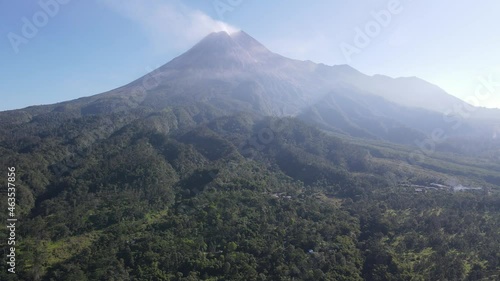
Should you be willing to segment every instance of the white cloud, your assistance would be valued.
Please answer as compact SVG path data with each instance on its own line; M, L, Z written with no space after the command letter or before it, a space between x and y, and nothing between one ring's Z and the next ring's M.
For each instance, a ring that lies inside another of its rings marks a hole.
M130 19L140 24L148 36L151 44L156 51L162 52L172 48L179 49L183 49L192 45L211 32L222 31L233 32L238 30L238 29L224 22L213 19L201 11L188 8L178 0L150 0L146 1L140 0L106 0L105 3L113 10Z

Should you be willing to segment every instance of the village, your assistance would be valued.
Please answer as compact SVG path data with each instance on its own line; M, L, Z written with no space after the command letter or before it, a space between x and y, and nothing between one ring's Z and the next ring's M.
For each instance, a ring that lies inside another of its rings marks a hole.
M435 183L431 183L427 185L412 184L404 183L405 184L400 184L400 186L413 188L416 193L425 192L433 190L439 191L448 191L453 192L471 190L483 190L483 187L473 187L463 186L462 184L454 185L452 186L443 184Z

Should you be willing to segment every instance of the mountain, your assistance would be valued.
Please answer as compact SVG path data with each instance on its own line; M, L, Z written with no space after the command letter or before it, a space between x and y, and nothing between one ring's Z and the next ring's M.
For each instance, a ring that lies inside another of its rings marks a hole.
M0 200L0 209L14 212L16 219L15 261L0 263L0 280L425 280L497 280L500 272L497 246L500 240L500 154L498 139L494 137L497 111L473 108L470 116L443 116L439 106L451 106L458 101L436 87L416 78L393 78L365 75L346 65L332 66L289 59L271 52L245 32L228 34L223 32L209 35L188 51L154 71L122 87L100 94L61 103L0 112L0 167L9 168L8 182L15 184L15 192L9 191L6 196L16 200ZM425 102L405 96L418 94L440 103ZM2 231L0 240L7 241L12 232ZM8 221L8 214L0 211L0 220ZM6 271L14 265L17 274Z
M242 111L249 111L266 116L299 116L308 122L319 123L325 130L348 135L408 144L414 143L416 139L424 139L438 129L449 137L491 139L498 128L494 126L500 117L499 110L487 110L473 107L448 94L436 86L417 78L391 78L379 75L367 76L346 65L330 66L285 58L272 52L246 33L241 31L231 34L220 32L210 34L185 53L152 72L123 87L98 95L53 105L26 109L13 113L3 114L22 122L40 114L53 112L71 117L122 111L140 107L160 109L170 106L201 104L205 107L210 107L224 114Z

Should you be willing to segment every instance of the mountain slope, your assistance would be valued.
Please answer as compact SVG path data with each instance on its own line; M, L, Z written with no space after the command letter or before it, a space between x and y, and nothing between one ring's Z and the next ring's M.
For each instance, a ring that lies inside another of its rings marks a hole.
M376 95L364 86L350 83L350 77L366 77L348 66L328 66L288 59L271 52L244 32L234 34L216 33L210 35L184 54L151 73L127 85L102 94L61 103L0 113L0 167L15 167L17 233L16 248L16 275L8 274L6 262L0 264L0 280L438 280L496 280L500 273L498 254L500 215L500 158L495 158L496 143L485 138L479 147L475 138L495 124L464 124L455 129L439 113L423 109L405 107ZM427 149L413 158L416 147L393 143L413 144L415 139L428 137L437 126L455 140L435 145L445 152ZM460 156L463 136L468 136L475 157ZM8 210L7 200L0 200L0 209ZM8 232L2 231L0 240L7 241ZM0 212L0 219L6 221L8 212Z
M417 78L401 78L393 79L382 75L367 76L346 65L330 66L289 59L272 52L247 34L242 31L230 35L225 32L214 33L209 35L189 50L158 69L127 85L102 94L49 106L36 107L0 114L0 123L22 123L45 115L71 118L102 113L126 111L135 108L159 110L173 106L189 106L196 104L205 108L212 108L220 114L229 114L244 111L266 116L300 116L304 120L320 122L324 129L355 136L373 138L408 144L431 135L436 129L443 130L448 137L485 139L491 137L497 129L495 125L500 117L497 110L475 109L466 115L457 109L463 102L449 95L437 87Z

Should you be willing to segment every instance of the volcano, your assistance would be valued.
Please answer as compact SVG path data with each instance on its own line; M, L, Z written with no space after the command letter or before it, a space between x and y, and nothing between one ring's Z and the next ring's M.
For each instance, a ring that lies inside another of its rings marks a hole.
M55 112L73 117L125 111L136 108L159 110L176 106L201 106L223 115L242 111L264 116L287 116L298 117L323 129L352 136L411 144L416 139L431 135L438 128L448 136L473 137L483 138L492 136L496 120L500 119L500 111L476 108L448 94L438 87L416 77L392 78L381 75L368 76L347 65L330 66L287 58L273 52L243 31L229 34L223 31L209 34L189 50L159 68L127 85L105 93L58 104L24 109L15 114L9 114L9 118L19 117L22 121L42 113ZM459 108L474 108L467 120L463 120Z

